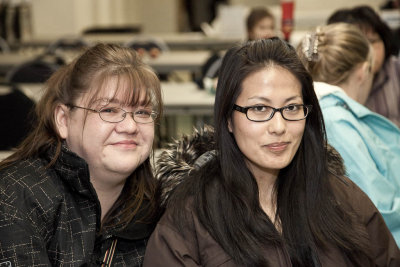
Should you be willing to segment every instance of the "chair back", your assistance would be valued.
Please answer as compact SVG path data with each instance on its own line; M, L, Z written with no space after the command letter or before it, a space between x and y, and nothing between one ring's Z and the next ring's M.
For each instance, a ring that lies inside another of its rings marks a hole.
M7 42L1 37L0 38L0 52L2 53L6 53L10 52L10 48Z
M78 50L86 48L90 46L90 44L85 40L81 38L62 38L58 40L49 45L47 49L47 53L54 53L61 50L62 51L67 50L71 51L72 50Z
M2 83L4 84L0 84L0 123L1 127L0 136L0 150L10 150L18 145L27 135L32 128L36 118L34 112L35 102L23 93L19 88L14 85Z
M140 25L128 25L124 26L96 26L84 29L82 33L82 34L86 35L95 34L135 34L140 33L142 29Z
M149 51L153 48L159 49L161 53L162 52L168 51L170 50L167 44L163 39L152 37L147 37L140 36L136 37L135 37L129 41L124 44L125 47L128 47L136 50L143 49L147 51Z
M6 76L6 81L9 83L43 83L64 63L60 57L54 56L53 60L49 60L52 56L48 54L43 54L36 58L22 63L16 66L9 71Z

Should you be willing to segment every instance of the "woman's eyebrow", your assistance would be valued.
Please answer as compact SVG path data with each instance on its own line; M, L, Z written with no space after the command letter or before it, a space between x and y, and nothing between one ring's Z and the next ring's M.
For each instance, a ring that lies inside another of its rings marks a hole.
M248 100L260 100L268 102L272 102L270 101L272 100L266 97L260 96L252 96L254 97L249 97ZM298 99L302 99L303 98L299 95L294 95L296 96L292 96L285 99L284 102L286 102Z

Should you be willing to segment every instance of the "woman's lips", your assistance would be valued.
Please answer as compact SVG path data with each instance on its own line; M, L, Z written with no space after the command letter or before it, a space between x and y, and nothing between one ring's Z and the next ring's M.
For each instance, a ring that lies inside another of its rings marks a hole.
M289 143L290 142L279 142L277 143L272 143L265 146L271 151L274 152L279 152L283 151L288 147Z
M120 147L127 148L133 148L137 147L137 143L133 141L127 140L126 141L122 141L114 143L113 145Z

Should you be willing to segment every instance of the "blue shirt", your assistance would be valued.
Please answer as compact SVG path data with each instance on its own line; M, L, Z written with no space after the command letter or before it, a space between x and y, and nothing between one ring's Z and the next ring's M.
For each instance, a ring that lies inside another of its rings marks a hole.
M347 171L348 177L356 183L370 198L381 213L388 227L392 233L398 245L400 245L400 129L387 119L380 115L371 111L364 106L350 98L343 90L338 87L329 85L324 83L316 82L314 84L316 92L319 97L320 105L323 113L327 134L328 142L342 155Z

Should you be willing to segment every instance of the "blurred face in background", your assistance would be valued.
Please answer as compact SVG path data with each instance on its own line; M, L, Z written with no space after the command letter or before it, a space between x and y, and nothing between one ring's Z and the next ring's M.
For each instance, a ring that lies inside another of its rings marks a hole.
M359 102L364 105L366 102L370 93L372 86L374 74L373 70L374 66L374 53L372 47L370 50L370 54L367 61L364 63L364 67L363 72L364 72L364 76L361 82L360 90L358 98L358 102Z
M259 21L248 34L249 40L253 40L264 39L276 36L275 27L275 22L273 18L271 17L265 17Z
M385 55L385 49L384 44L379 34L374 31L370 29L366 31L363 32L369 41L372 47L373 57L374 61L373 66L372 72L373 70L373 74L376 74L382 67L384 61Z

